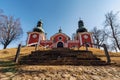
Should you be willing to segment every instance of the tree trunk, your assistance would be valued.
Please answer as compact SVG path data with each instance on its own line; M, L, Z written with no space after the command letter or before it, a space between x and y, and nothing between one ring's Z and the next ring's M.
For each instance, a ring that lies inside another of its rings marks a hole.
M118 48L120 51L120 48L117 38L114 36L115 41Z
M107 49L106 44L103 44L104 52L106 56L107 60L107 62L109 65L111 61L110 56Z
M96 38L97 44L97 48L100 49L99 42L98 38L97 40Z
M7 47L7 44L4 44L3 50L4 49L8 48Z
M118 40L115 34L114 28L112 22L112 20L110 20L111 24L110 25L112 30L112 34L114 39L116 43L117 48L120 50L120 48Z
M115 48L116 54L118 52L116 46Z

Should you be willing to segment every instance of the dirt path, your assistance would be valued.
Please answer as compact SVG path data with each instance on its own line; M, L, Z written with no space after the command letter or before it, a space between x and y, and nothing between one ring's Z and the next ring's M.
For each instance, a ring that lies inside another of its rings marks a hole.
M120 80L120 67L114 66L20 66L18 70L16 70L18 71L14 73L12 72L6 72L4 73L0 72L0 80Z

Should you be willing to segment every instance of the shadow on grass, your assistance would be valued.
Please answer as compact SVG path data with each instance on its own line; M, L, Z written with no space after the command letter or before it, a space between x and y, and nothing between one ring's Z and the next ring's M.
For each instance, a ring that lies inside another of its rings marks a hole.
M15 66L16 64L12 61L0 61L0 67L6 67Z
M15 67L8 67L6 68L7 67L0 69L0 72L3 73L10 72L15 73L19 70Z
M5 72L10 72L15 73L17 71L16 64L12 61L0 61L0 65L1 69L0 67L0 72L4 73Z
M1 60L14 60L15 59L15 55L11 55L13 56L8 56L1 58L0 59ZM25 54L20 54L19 57L27 56ZM26 52L26 54L27 54L27 53Z

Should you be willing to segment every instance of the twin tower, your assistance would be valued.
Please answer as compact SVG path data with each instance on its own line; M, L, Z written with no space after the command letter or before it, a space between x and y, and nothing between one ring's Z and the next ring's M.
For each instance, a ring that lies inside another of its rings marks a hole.
M87 31L87 30L84 26L84 22L81 20L79 20L78 23L78 29L76 30L76 34L74 35L74 39L71 40L69 36L64 33L63 33L61 29L59 29L59 31L52 36L51 36L49 40L46 40L46 35L42 26L42 21L38 21L37 25L35 28L34 27L32 32L28 32L27 45L28 46L32 46L37 44L37 45L45 47L54 48L72 48L76 47L79 48L81 46L85 46L86 42L88 46L91 47L92 47L93 40L92 35L92 33Z

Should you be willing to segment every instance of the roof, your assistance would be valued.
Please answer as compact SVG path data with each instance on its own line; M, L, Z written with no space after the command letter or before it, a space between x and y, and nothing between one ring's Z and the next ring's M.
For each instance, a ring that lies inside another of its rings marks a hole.
M57 33L55 34L49 38L53 38L60 34L65 36L69 38L70 40L70 37L64 33Z

